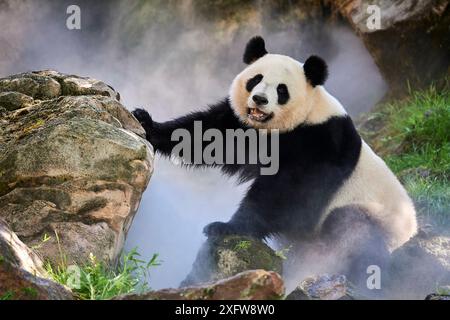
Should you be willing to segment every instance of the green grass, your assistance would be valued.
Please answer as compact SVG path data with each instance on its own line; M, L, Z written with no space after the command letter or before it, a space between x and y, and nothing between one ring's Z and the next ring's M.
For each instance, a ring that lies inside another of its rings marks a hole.
M402 170L415 167L424 167L439 175L448 178L450 173L450 93L447 89L437 93L436 88L432 87L428 91L414 93L409 100L398 103L391 103L385 107L385 112L388 118L387 127L389 134L385 139L384 144L398 145L402 155L395 155L388 160L394 170Z
M64 258L58 267L54 267L48 262L45 266L46 270L53 280L71 288L76 298L82 300L102 300L109 299L123 294L138 293L146 291L150 289L146 280L148 275L149 269L160 264L158 260L158 255L156 254L147 262L140 259L139 253L134 249L122 256L117 267L112 267L103 262L100 262L91 254L89 263L82 266L68 266Z
M14 297L14 292L12 291L7 291L7 292L0 296L0 301L12 300Z
M404 184L409 193L416 203L416 207L419 216L423 217L426 222L434 224L438 226L446 227L450 226L450 190L448 182L444 182L436 178L424 178L411 176L413 177L408 177L404 180Z
M378 153L382 155L388 165L397 174L416 203L419 215L427 221L442 226L450 226L450 92L448 88L438 91L433 86L425 91L411 93L409 98L400 101L396 101L380 106L376 112L370 116L381 124L378 130L373 130L366 138Z
M291 246L275 251L275 255L283 260L287 260L287 256L289 252L292 248L292 244Z
M412 168L422 168L429 171L430 174L441 177L443 179L449 179L450 161L450 142L443 145L438 147L430 145L426 145L410 152L405 152L404 154L387 156L386 159L392 170L399 173Z
M246 250L250 248L251 246L251 241L246 240L242 240L237 243L234 249L235 251Z

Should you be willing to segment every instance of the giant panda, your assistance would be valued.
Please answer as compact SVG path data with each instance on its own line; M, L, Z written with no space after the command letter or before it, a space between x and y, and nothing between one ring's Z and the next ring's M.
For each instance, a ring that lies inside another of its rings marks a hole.
M347 246L353 259L352 265L365 269L369 263L377 263L377 258L400 246L416 233L417 226L415 208L406 191L381 158L377 156L359 135L351 119L340 102L322 87L328 75L327 64L319 56L311 56L303 64L288 56L268 53L263 38L258 36L251 39L246 46L243 59L248 66L233 79L227 98L201 111L192 113L173 120L161 123L154 121L145 109L137 109L132 112L146 130L147 138L158 153L170 157L176 142L171 140L173 131L182 127L193 134L194 121L202 121L203 131L213 127L224 133L226 129L251 128L279 131L279 171L274 175L261 175L254 165L244 164L213 164L221 167L224 172L252 181L237 210L229 222L213 222L203 229L208 238L230 234L246 235L261 239L280 234L294 243L306 239L322 238L331 247L340 242Z

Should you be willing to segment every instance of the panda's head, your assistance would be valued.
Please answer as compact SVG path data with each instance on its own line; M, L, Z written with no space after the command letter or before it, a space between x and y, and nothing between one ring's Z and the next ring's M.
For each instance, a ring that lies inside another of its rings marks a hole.
M254 37L247 44L243 59L248 66L234 79L230 91L230 100L233 110L240 119L249 126L257 128L276 129L283 131L288 131L305 122L312 109L315 90L324 83L328 75L326 63L320 58L316 56L310 56L303 65L290 57L277 54L270 54L266 51L264 40L260 37Z

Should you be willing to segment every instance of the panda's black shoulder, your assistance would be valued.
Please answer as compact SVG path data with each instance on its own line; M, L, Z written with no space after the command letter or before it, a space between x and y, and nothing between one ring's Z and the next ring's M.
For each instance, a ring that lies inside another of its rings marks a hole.
M201 121L203 130L212 129L212 128L222 130L243 128L244 126L238 118L234 112L231 106L228 98L224 98L216 103L210 104L205 108L201 111L197 111L189 113L182 117L172 121L177 122L188 122Z
M333 163L351 168L355 166L359 157L362 141L351 119L347 114L342 116L334 116L321 123L300 125L292 131L285 135L281 135L280 142L281 156L286 159L296 159L307 165L314 165L320 163Z
M225 98L214 104L208 106L207 113L215 118L215 124L219 130L221 128L226 129L232 129L245 128L244 124L240 121L238 117L234 112L231 106L228 98Z

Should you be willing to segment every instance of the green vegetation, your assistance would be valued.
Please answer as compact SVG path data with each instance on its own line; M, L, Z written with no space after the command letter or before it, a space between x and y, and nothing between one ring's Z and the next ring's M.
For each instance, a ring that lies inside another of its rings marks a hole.
M392 102L380 106L376 112L371 114L362 128L362 133L369 142L401 180L416 203L419 215L424 222L430 223L440 226L448 226L450 222L450 91L449 87L439 91L433 86L426 91L412 93L408 99ZM363 131L368 123L370 127L367 133Z
M245 250L249 249L251 245L251 241L247 240L240 240L236 245L234 249L236 251Z
M7 292L0 296L0 301L12 300L14 296L14 292L12 291L7 291Z
M54 267L48 262L45 266L46 270L53 280L71 288L76 298L83 300L100 300L109 299L124 294L135 293L139 293L150 290L146 280L150 268L156 266L160 265L157 254L154 254L152 258L148 262L141 260L138 252L134 249L128 253L123 255L120 260L117 267L113 267L103 262L97 261L96 257L91 254L89 263L82 266L68 266L64 258L58 267Z
M277 251L275 251L275 255L283 260L287 260L287 256L289 252L292 248L292 245L288 246L290 247L283 248Z
M32 246L31 247L32 250L36 250L41 248L45 243L51 239L51 237L46 233L45 232L40 243L36 245Z
M254 238L248 236L232 235L211 239L209 246L209 253L213 259L214 273L218 275L222 278L228 277L247 270L260 269L269 270L282 273L282 261L267 244Z
M450 286L444 286L442 287L438 287L436 290L436 294L441 295L450 295Z

